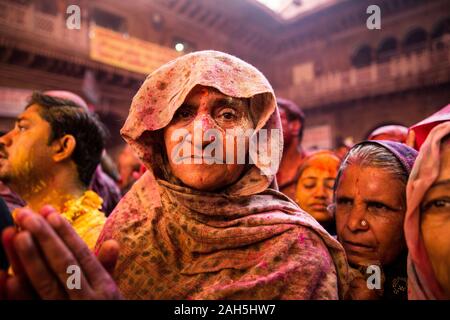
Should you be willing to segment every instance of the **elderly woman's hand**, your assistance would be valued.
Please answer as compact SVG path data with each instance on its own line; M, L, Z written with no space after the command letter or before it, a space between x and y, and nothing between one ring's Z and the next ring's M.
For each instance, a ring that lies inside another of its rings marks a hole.
M38 215L27 209L21 209L15 217L21 231L17 231L13 228L9 228L4 231L2 238L5 249L14 272L13 276L6 275L5 272L0 273L0 298L13 299L30 299L34 298L51 299L118 299L123 298L109 273L113 271L118 255L118 244L114 241L107 241L102 245L97 258L91 251L66 220L52 208L44 207Z

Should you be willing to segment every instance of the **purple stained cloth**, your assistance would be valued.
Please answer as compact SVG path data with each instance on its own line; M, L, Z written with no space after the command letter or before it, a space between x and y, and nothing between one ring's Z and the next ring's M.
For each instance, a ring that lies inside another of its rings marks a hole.
M25 206L26 204L17 194L13 192L4 184L0 181L0 197L4 200L8 207L10 212L13 212L14 209Z
M102 213L103 211L107 217L110 214L120 200L122 196L119 188L113 180L102 170L101 165L98 165L94 174L91 182L90 189L97 193L103 200L102 207Z
M410 174L416 158L417 158L418 152L414 149L410 147L405 144L397 142L384 140L373 140L369 141L364 141L359 143L353 147L354 149L357 145L374 144L379 145L389 150L400 162L406 171Z

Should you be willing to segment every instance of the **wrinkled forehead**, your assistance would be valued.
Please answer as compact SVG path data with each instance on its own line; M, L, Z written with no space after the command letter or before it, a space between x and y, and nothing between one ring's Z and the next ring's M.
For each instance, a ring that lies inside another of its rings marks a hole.
M250 104L250 98L243 98L235 97L224 94L217 89L213 87L198 85L196 85L188 94L185 99L185 103L188 102L197 103L201 100L209 102L210 101L218 101L230 104L236 106L240 106L244 107L249 108Z

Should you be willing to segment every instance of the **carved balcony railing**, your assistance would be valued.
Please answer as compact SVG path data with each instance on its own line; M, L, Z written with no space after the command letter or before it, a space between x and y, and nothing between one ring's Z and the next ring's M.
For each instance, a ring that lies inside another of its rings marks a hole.
M277 95L288 97L296 101L304 108L309 108L348 101L361 98L380 95L450 82L450 42L440 42L432 45L432 49L395 56L384 62L372 64L362 68L353 68L342 72L328 73L310 80L301 81L287 88L281 88L277 90Z
M8 1L0 1L0 35L13 39L17 42L18 47L36 45L40 46L40 50L47 51L51 48L57 48L77 55L88 56L88 43L89 39L87 22L81 20L81 27L79 30L75 29L68 29L66 26L66 16L65 12L61 12L56 15L47 14L38 11L31 5L23 5Z

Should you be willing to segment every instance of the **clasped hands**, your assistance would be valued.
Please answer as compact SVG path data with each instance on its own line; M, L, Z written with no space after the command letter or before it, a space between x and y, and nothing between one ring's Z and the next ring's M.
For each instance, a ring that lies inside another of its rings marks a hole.
M16 218L18 228L10 227L3 231L2 240L12 271L0 270L0 299L82 299L86 300L101 299L105 300L116 299L121 299L122 297L111 275L114 269L118 256L119 247L117 242L113 240L104 241L96 257L67 221L53 208L49 206L45 206L37 213L25 208L18 211ZM68 266L74 266L79 271L79 286L75 288L67 284L71 275L68 271Z

